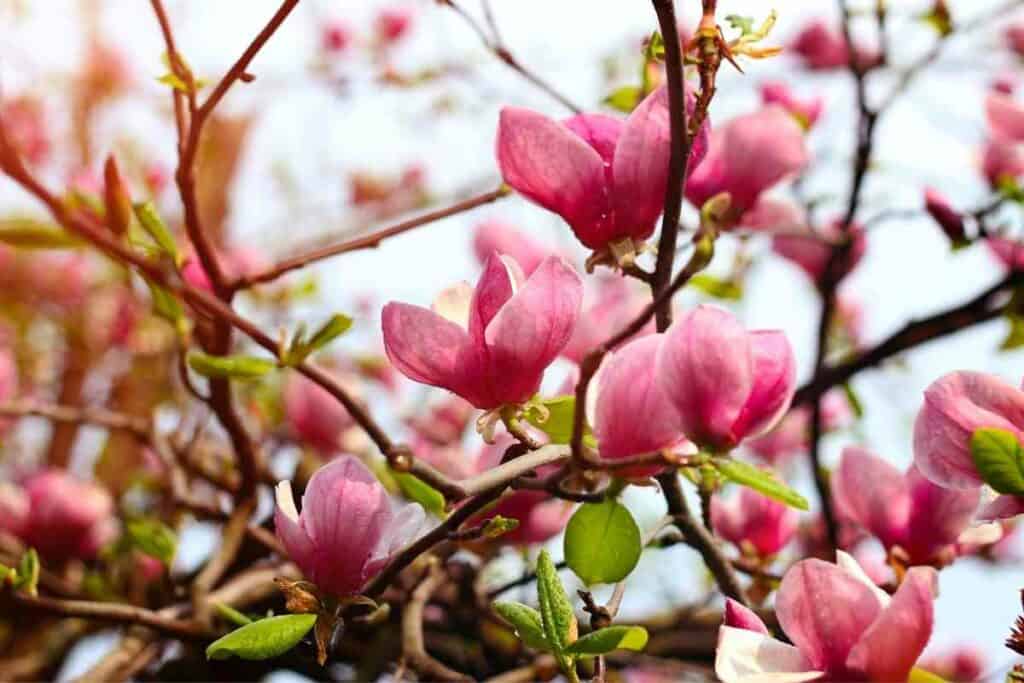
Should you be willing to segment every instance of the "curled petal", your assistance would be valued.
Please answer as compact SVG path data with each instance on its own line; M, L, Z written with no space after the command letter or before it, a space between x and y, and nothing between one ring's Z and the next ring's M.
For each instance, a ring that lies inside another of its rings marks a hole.
M470 309L469 327L470 335L476 345L482 343L484 331L494 317L509 300L525 279L519 266L509 257L492 255L485 264L483 273L475 288Z
M382 319L384 343L387 356L396 369L414 381L444 388L459 393L464 384L466 358L470 353L468 334L464 329L427 309L402 303L389 303L383 308Z
M798 683L820 679L825 672L816 670L797 648L774 639L763 633L723 625L719 630L715 661L715 674L724 683Z
M731 598L726 598L724 621L725 626L742 629L766 635L770 632L757 614L742 604Z
M1024 497L1010 495L1004 494L997 497L989 503L982 507L978 514L978 518L984 521L989 521L1013 518L1024 513Z

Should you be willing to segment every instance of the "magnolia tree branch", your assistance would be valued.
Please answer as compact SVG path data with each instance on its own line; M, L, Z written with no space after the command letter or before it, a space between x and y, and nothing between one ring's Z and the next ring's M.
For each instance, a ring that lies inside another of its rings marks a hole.
M430 680L443 681L458 681L471 680L466 676L442 664L427 653L424 641L423 626L424 610L429 599L447 578L436 559L430 562L426 574L413 591L402 613L402 659L408 666Z
M11 417L38 416L46 418L55 422L61 422L81 424L90 424L113 430L121 430L129 432L141 441L149 441L152 436L152 426L147 419L99 408L43 404L25 400L6 403L0 403L0 416Z

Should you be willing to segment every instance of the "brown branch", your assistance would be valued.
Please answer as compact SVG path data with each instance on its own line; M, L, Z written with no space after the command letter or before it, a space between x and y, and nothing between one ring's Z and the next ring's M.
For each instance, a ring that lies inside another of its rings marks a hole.
M191 591L193 608L196 618L202 622L207 623L210 617L208 596L210 591L223 576L234 562L243 543L249 524L249 520L256 506L256 498L251 498L238 505L222 528L220 543L210 559L193 581Z
M167 634L192 640L212 637L211 632L199 623L177 619L143 608L125 604L60 599L41 596L32 596L19 592L12 592L7 599L20 608L65 617L73 617L114 623L142 625Z
M430 680L445 681L459 681L470 680L467 676L451 669L441 663L428 654L424 643L423 624L423 615L426 604L432 595L444 582L445 574L441 569L438 562L434 560L430 564L426 574L413 591L402 613L402 658L410 667Z
M140 440L149 441L152 435L151 424L145 419L100 408L40 404L32 401L17 401L6 403L0 403L0 416L11 417L38 416L57 422L81 424L92 424L110 429L130 432Z
M339 243L318 248L307 253L287 258L263 271L255 274L240 276L230 287L235 290L244 289L257 284L273 281L287 273L307 266L318 261L349 252L377 247L383 240L454 215L466 212L494 201L508 194L504 188L499 188L455 203L451 205L408 219L366 235Z

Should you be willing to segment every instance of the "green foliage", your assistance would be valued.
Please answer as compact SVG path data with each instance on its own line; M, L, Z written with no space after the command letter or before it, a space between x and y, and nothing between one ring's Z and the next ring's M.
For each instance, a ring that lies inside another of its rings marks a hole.
M752 489L766 496L790 506L802 510L809 510L808 500L779 480L770 472L741 461L728 458L715 457L713 463L720 474L729 480Z
M704 273L700 273L691 278L689 284L697 289L710 296L718 299L732 301L737 301L741 299L743 295L743 289L742 285L734 281L720 278Z
M641 652L648 642L648 634L645 628L637 626L610 626L605 628L592 632L580 638L567 648L568 653L579 656L590 657L606 654L618 649L624 649Z
M335 339L349 330L353 323L352 318L342 314L335 314L311 335L307 337L305 325L300 325L293 336L288 348L281 355L281 360L283 364L293 367L302 363L313 353L325 347Z
M193 351L188 354L188 364L191 369L199 374L209 378L227 378L247 380L259 378L276 368L276 362L266 359L242 355L224 356L215 356L197 351Z
M80 244L60 226L53 223L25 217L13 217L0 220L0 243L23 249L54 249L74 247Z
M576 681L575 664L573 658L565 653L565 649L577 638L578 626L574 611L551 559L546 550L542 550L538 558L537 573L537 586L542 628L549 649L554 655L563 671L571 681Z
M533 426L547 434L552 444L568 444L571 440L575 407L575 395L566 395L547 399L535 399L528 404L524 414L527 421Z
M627 85L618 88L610 93L604 98L603 103L611 108L623 113L627 114L631 113L641 100L644 94L641 87L631 85Z
M990 428L980 428L973 433L970 442L972 458L980 476L986 483L1001 494L1024 495L1024 450L1014 434L1006 430Z
M225 635L208 646L206 653L207 659L226 659L233 656L247 660L260 660L269 659L285 653L297 645L313 627L317 619L317 614L291 614L271 617L252 622Z
M177 538L174 531L158 520L147 518L138 518L128 522L126 526L126 534L131 544L140 551L161 561L166 567L170 567L173 562L177 546Z
M179 330L184 323L184 312L180 303L176 297L165 288L150 281L151 280L145 280L149 288L154 312L160 317L173 324Z
M442 518L446 516L446 500L441 493L412 474L396 472L391 472L403 495L410 500L420 504L428 511Z
M587 503L578 508L568 523L564 539L564 552L568 566L588 585L599 583L614 583L622 580L635 568L642 551L641 533L629 510L619 502L609 498L600 503Z
M517 602L497 602L493 606L496 613L513 626L519 639L527 646L545 652L550 651L550 646L547 641L544 631L541 614L531 607Z
M141 226L157 246L158 252L171 258L176 265L181 266L182 258L172 234L157 212L155 205L151 201L134 205L134 212Z
M34 548L31 548L22 555L14 582L14 589L22 590L31 595L36 595L40 569L40 564L38 554Z

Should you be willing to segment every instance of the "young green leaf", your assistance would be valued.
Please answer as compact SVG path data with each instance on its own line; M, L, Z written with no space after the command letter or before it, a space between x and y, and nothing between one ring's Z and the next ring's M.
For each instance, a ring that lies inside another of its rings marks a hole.
M1006 313L1005 317L1009 324L1009 330L1007 335L1001 343L999 349L1005 351L1018 349L1024 345L1024 315L1013 311Z
M404 496L410 500L420 504L425 509L442 518L446 516L446 500L441 493L412 474L392 471L392 475L398 484Z
M188 353L188 363L190 368L204 377L217 378L254 379L265 375L276 367L276 362L266 359L241 355L229 356L215 356L196 351Z
M538 401L540 408L526 411L527 422L547 434L551 443L556 444L568 444L571 440L575 407L575 396L567 395Z
M635 568L642 551L641 533L632 515L626 507L611 498L599 503L587 503L578 508L568 523L564 539L564 552L568 566L588 585L599 583L614 583L622 580Z
M247 660L263 660L281 655L293 648L313 627L317 619L316 614L291 614L271 617L255 621L229 633L208 646L206 653L207 659L226 659L232 656Z
M22 555L17 572L17 578L15 582L15 588L22 590L33 596L37 594L37 587L40 569L40 564L37 552L34 548L30 548Z
M181 266L181 257L173 236L161 218L152 202L145 202L134 205L135 214L144 230L154 241L163 253L169 256L175 264Z
M538 559L537 574L538 598L543 629L546 640L555 654L559 655L576 639L578 626L574 611L553 563L547 551L542 549Z
M801 510L809 510L808 501L801 495L776 478L769 472L744 462L727 458L713 458L713 463L718 470L726 479L755 490L768 497Z
M60 226L56 224L31 218L15 217L0 220L0 243L19 248L28 249L57 249L75 246L79 243Z
M164 288L146 279L150 292L153 305L153 309L156 314L175 325L179 325L184 318L184 312L180 303L174 295Z
M1003 494L1024 495L1024 450L1014 434L1006 430L990 428L982 428L974 431L970 441L970 447L973 460L981 478L996 491Z
M689 284L708 295L718 299L733 301L741 300L743 294L743 288L741 284L727 279L722 279L712 275L701 273L691 278Z
M140 551L159 560L168 567L172 564L177 545L177 538L174 531L158 520L145 518L139 518L128 522L126 528L128 537L132 545Z
M648 633L643 627L635 626L610 626L590 633L582 637L567 648L567 653L579 656L596 656L610 653L618 649L624 649L641 652L648 642Z
M604 104L616 110L626 114L631 113L642 99L642 90L639 86L626 85L615 90L606 96L603 101Z
M283 358L284 363L290 366L294 366L300 364L313 353L323 348L350 329L353 323L352 318L342 314L335 314L307 339L304 326L300 326L293 337L292 341Z
M511 625L515 629L517 637L527 646L542 651L550 651L550 646L545 637L541 614L533 608L518 602L498 602L493 605L495 612Z

